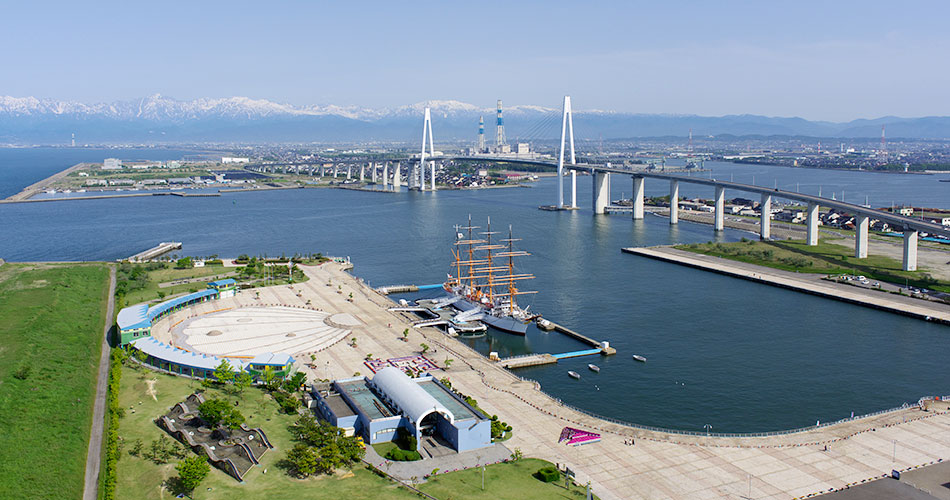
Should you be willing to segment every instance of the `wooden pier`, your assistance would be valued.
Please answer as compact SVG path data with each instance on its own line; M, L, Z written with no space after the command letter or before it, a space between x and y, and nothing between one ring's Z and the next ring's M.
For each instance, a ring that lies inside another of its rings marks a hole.
M502 367L509 369L521 368L525 367L557 363L558 359L551 354L543 353L535 354L505 358L500 360L499 363Z
M612 355L616 353L615 349L609 346L605 346L600 342L588 337L568 328L549 320L545 320L550 323L554 330L574 338L582 342L587 344L596 349L600 349L603 355Z

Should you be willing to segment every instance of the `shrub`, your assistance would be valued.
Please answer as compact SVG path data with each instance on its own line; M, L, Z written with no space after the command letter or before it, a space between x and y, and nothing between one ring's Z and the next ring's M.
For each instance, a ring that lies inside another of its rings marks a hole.
M560 472L554 467L549 466L539 469L536 474L536 477L544 482L554 482L560 480Z
M386 454L386 458L395 461L414 461L421 460L421 456L418 451L412 450L403 450L399 448L393 448Z

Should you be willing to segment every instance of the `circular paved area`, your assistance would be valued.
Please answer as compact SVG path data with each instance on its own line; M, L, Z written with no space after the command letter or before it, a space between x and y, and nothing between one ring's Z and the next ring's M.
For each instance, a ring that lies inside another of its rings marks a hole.
M174 329L173 334L178 345L192 351L221 356L252 356L266 352L296 354L318 351L349 335L349 330L341 328L340 322L331 321L328 313L307 309L277 306L264 307L245 307L200 316L186 321ZM356 325L356 320L350 316Z

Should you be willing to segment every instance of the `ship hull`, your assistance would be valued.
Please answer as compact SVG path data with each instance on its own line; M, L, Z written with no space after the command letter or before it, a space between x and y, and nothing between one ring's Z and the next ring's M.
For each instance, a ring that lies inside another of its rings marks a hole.
M479 320L495 328L514 335L525 336L527 331L528 323L519 320L512 317L500 317L489 314L486 312ZM452 305L461 311L465 311L473 309L481 308L481 306L466 299L461 299Z

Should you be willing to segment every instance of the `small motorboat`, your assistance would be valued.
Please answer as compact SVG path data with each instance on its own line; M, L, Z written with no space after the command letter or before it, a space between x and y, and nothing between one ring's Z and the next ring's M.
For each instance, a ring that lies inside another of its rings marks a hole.
M538 317L537 324L539 328L545 331L549 331L554 329L553 323L541 317Z
M635 360L641 362L645 362L648 360L645 357L640 355L635 354L631 357Z
M597 365L593 364L588 364L588 367L591 371L599 373L600 369Z
M573 378L575 379L579 379L582 377L577 372L573 371L568 371L568 375Z

